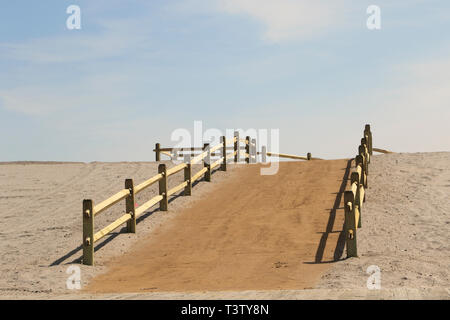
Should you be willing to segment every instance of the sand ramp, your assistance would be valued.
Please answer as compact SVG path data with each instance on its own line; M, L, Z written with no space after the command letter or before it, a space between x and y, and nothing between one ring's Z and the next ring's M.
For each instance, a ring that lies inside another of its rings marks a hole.
M343 255L343 239L339 239L343 224L342 196L343 182L348 164L348 160L333 160L331 161L281 162L278 173L274 175L260 175L260 164L239 166L212 192L205 194L171 220L157 228L124 255L114 258L107 263L109 270L95 278L85 290L93 292L142 292L165 291L232 290L300 289L313 287L324 271L332 265L326 262L334 261ZM170 210L159 214L171 214Z

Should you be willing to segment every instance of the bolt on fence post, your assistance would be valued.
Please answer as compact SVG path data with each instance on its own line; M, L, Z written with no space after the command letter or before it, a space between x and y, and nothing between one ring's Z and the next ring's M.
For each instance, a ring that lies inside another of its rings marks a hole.
M307 153L307 160L311 160L311 157L312 159L311 153Z
M208 168L204 175L205 181L210 182L211 180L211 156L210 145L209 143L205 143L203 149L205 151L207 151L207 155L204 159L204 167Z
M94 220L93 201L89 199L85 199L83 202L83 258L82 260L84 265L94 265Z
M245 151L246 155L245 160L246 163L250 163L250 148L251 140L250 136L246 136L246 142Z
M155 148L155 161L160 161L160 143L156 143Z
M222 152L223 161L221 165L221 170L223 171L227 171L227 159L226 138L225 136L221 136L221 142L223 143Z
M163 198L160 202L160 211L167 211L168 209L168 194L167 196L168 190L168 185L167 181L168 181L167 173L167 169L165 164L160 164L158 167L158 173L162 174L163 178L159 180L159 193Z
M267 159L267 150L266 146L262 146L261 151L261 159L262 163L266 163Z
M126 199L126 213L127 213L131 214L131 218L127 223L127 232L131 233L135 233L136 231L136 225L135 204L135 196L133 180L131 179L126 179L125 182L125 189L129 190L130 194Z
M345 221L345 233L346 239L347 257L357 257L357 239L356 235L355 214L354 199L352 191L345 191L344 194Z
M234 138L235 136L236 140L234 144L234 150L235 154L234 158L234 162L237 163L240 161L240 149L239 132L237 131L234 132Z
M187 184L184 190L184 195L186 196L190 196L192 193L192 183L191 179L192 175L191 162L191 154L185 154L184 157L184 162L185 162L187 166L184 169L184 179L187 183Z

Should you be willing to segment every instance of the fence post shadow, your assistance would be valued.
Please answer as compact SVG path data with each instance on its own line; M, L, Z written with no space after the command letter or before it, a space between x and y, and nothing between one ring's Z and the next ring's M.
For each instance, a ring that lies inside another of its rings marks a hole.
M345 245L345 241L344 226L343 226L338 238L334 253L333 260L331 261L322 261L325 249L329 234L333 232L333 228L335 221L336 215L336 211L339 207L349 178L349 175L352 159L349 159L346 166L340 188L336 195L335 201L333 207L330 211L329 217L325 232L323 232L317 249L314 262L304 262L308 264L331 263L340 260L344 251Z

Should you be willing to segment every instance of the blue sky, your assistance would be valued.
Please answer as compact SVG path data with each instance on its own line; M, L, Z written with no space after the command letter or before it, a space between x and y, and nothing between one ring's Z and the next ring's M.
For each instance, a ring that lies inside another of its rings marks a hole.
M303 154L310 152L319 157L334 158L355 156L365 123L371 123L375 146L401 152L450 151L449 123L450 117L450 3L446 1L389 1L211 0L49 1L3 1L0 7L0 84L0 161L25 160L114 161L154 160L153 147L155 142L173 146L170 136L177 127L192 130L194 120L202 120L204 128L280 129L280 152ZM81 8L81 30L68 30L66 8L73 3ZM368 30L366 8L373 4L381 7L381 30Z

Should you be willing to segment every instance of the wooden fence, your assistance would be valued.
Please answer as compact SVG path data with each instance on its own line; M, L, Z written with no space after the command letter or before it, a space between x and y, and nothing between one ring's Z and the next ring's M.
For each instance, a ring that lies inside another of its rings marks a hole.
M257 150L256 140L247 135L245 139L239 137L239 132L235 132L232 140L222 136L218 145L211 146L207 143L202 147L178 148L161 148L158 142L154 149L156 161L161 161L161 155L169 156L173 160L177 160L181 157L184 162L168 169L165 164L159 164L158 169L158 174L135 186L133 179L126 179L124 189L95 206L91 199L83 200L82 218L83 222L83 254L82 263L88 265L94 265L94 244L101 239L125 223L127 227L127 232L136 233L136 219L152 207L158 204L161 211L168 211L168 197L183 190L183 196L191 196L193 183L202 178L209 182L214 168L220 166L220 170L227 171L227 163L232 161L236 163L240 162L243 156L245 163L257 163L257 155L261 155L261 162L266 162L268 157L276 157L300 160L322 160L318 158L313 158L309 152L306 157L288 154L268 152L266 146L261 146L261 151ZM364 200L364 191L367 186L368 165L372 151L372 137L369 124L366 126L358 155L355 159L355 168L351 175L351 183L348 191L344 193L345 209L345 231L347 235L347 251L349 256L356 256L356 229L361 226L361 211ZM95 232L95 217L99 214L122 200L125 200L125 214L101 230ZM137 208L135 206L135 195L156 183L159 187L159 193ZM168 177L182 171L184 172L184 181L175 187L169 188L168 183ZM203 163L203 168L196 173L192 174L192 165Z
M127 232L136 233L136 219L153 206L158 204L161 211L168 211L168 197L182 190L185 196L191 195L193 183L203 177L207 181L211 181L212 170L219 166L222 171L227 171L227 162L233 158L236 162L239 151L239 138L227 139L223 136L220 141L222 142L213 147L206 143L199 154L194 156L186 155L185 162L168 169L165 164L158 165L158 174L143 182L135 186L132 179L125 179L125 188L109 198L94 206L93 200L83 200L83 264L90 265L94 265L94 244L102 238L126 222L127 225ZM125 200L126 213L118 219L99 231L94 233L94 221L96 216L121 200ZM150 199L139 207L135 208L135 195L158 182L159 186L159 194ZM168 177L181 171L184 171L184 181L175 187L169 188L168 183ZM201 163L203 161L204 167L196 173L193 174L191 169L193 164ZM220 158L214 161L211 160L211 155L216 153L220 150ZM227 146L234 144L233 152L227 154Z
M256 139L253 139L248 136L244 139L239 139L240 142L244 143L244 146L239 148L240 151L244 151L245 161L247 163L257 163L257 156L260 155L263 163L267 162L267 157L272 157L285 158L299 160L323 160L320 158L312 157L310 152L305 156L294 155L290 154L268 152L266 146L261 146L261 151L257 151ZM204 149L200 147L189 147L173 148L169 147L161 148L160 143L156 143L154 151L155 153L155 161L161 161L161 155L166 155L172 160L182 160L185 154L189 154L192 156L196 155ZM210 157L220 156L222 153L212 153ZM235 131L234 136L239 138L239 133ZM227 147L227 150L236 149L232 147Z
M352 162L349 182L344 193L344 203L345 217L344 230L346 237L346 241L347 257L357 257L357 229L361 227L361 219L363 203L365 202L365 191L368 187L368 178L370 158L373 153L374 148L372 148L372 134L370 130L370 125L366 125L361 143L358 148L358 154Z

